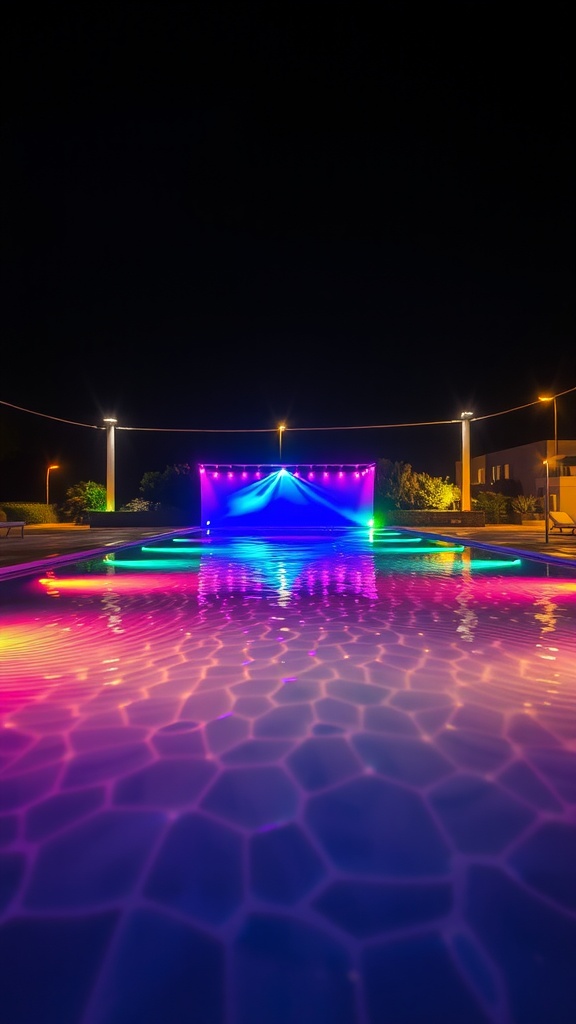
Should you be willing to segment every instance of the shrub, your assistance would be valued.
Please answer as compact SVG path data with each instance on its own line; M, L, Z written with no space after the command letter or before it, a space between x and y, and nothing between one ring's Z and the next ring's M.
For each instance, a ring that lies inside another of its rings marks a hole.
M192 469L189 464L178 464L166 467L163 473L155 472L149 472L145 474L141 481L139 489L143 499L151 504L152 508L156 510L160 507L167 509L181 510L185 511L194 506L195 492Z
M51 524L59 521L56 506L43 503L25 502L5 502L0 507L0 511L4 511L4 517L2 521L10 520L13 521L23 521L28 524Z
M139 498L135 498L123 505L119 511L124 512L144 512L155 511L159 508L156 503Z
M519 495L511 500L511 507L513 511L521 515L529 515L541 513L541 502L533 495Z
M64 518L79 524L86 522L90 511L106 511L106 489L103 485L90 481L82 481L66 490L66 499L62 509Z
M415 488L413 498L414 507L418 509L444 510L455 507L461 496L461 492L457 486L449 482L447 478L433 477L425 473L416 473L415 478Z
M498 524L506 521L508 516L508 500L505 495L495 492L480 492L472 503L475 510L484 511L486 523L493 524Z
M392 463L387 460L378 460L375 494L375 504L381 512L395 508L402 509L419 509L442 510L455 507L461 496L460 488L450 483L447 478L433 477L426 473L415 473L409 463Z

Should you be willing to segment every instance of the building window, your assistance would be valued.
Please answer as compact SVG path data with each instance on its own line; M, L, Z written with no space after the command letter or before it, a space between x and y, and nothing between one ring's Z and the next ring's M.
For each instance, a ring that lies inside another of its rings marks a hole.
M480 484L485 484L485 469L483 466L482 468L478 468L477 473L477 483Z
M503 468L504 470L504 479L510 479L510 468L509 464L505 464Z

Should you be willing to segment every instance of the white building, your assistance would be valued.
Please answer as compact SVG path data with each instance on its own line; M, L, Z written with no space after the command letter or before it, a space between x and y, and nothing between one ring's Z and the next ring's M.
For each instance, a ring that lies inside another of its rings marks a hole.
M490 490L512 496L520 494L545 499L547 488L549 496L549 507L550 511L563 510L576 519L576 439L558 441L558 455L554 455L554 441L545 440L473 457L470 461L470 482L472 499L480 492ZM458 461L455 468L455 479L458 486L462 487L462 462Z

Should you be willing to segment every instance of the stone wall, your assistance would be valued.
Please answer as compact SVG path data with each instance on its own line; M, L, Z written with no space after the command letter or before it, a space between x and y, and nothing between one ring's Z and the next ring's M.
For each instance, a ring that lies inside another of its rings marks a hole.
M485 513L480 511L461 512L456 511L405 510L391 509L377 516L377 524L385 527L396 526L441 528L442 527L485 527ZM154 512L89 512L89 524L91 528L127 528L132 527L170 529L191 528L199 526L199 521L191 522L184 512L158 511Z
M143 528L178 529L188 527L192 528L199 525L195 522L191 522L189 517L183 512L166 511L124 512L106 512L90 512L88 518L90 528L128 528L132 527Z
M383 513L385 527L393 526L422 527L485 527L485 513L481 511L442 511L420 510L408 510L392 509Z

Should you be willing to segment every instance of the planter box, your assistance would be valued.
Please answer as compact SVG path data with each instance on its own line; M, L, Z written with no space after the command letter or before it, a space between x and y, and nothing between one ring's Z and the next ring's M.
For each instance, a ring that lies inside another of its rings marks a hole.
M88 518L90 528L108 529L113 528L146 528L177 529L185 527L193 527L199 524L190 521L191 517L187 516L184 512L174 511L161 511L129 512L90 512Z
M393 509L383 513L384 526L434 527L440 528L444 526L453 527L485 527L485 513L481 511L441 511L419 510L405 510Z

